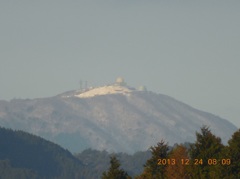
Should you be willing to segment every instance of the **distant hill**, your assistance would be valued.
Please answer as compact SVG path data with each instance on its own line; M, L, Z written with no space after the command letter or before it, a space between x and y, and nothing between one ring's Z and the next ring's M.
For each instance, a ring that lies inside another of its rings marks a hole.
M110 164L109 162L111 154L105 151L100 151L88 149L74 156L68 151L63 149L59 146L40 137L21 131L13 131L13 130L0 127L0 179L38 179L47 178L51 179L53 178L64 179L69 178L94 179L101 178L102 173L108 169ZM143 171L143 165L151 156L150 150L145 152L138 152L133 155L129 155L124 153L119 153L115 154L120 160L124 168L131 176L135 176L139 174Z
M27 178L31 179L38 178L73 178L76 176L81 176L81 173L79 171L83 169L83 164L78 160L68 151L63 149L59 146L43 139L39 137L20 131L15 131L8 129L0 128L0 178L21 178L25 179Z
M115 155L119 160L121 164L121 168L123 168L129 175L133 177L138 175L142 173L144 168L144 165L149 158L151 158L151 154L152 155L150 151L138 152L137 152L132 155L131 155L124 153L116 153L112 154L105 151L100 151L89 149L87 149L75 156L87 167L93 171L94 171L95 175L91 175L93 179L100 178L103 172L108 170L110 166L110 156Z
M79 152L85 149L90 148L100 150L106 150L112 152L122 152L133 153L137 151L145 151L151 146L163 139L171 145L175 143L193 142L195 139L195 132L199 130L203 125L209 126L214 134L222 139L224 144L237 129L233 124L226 120L212 114L198 110L171 97L164 95L155 93L148 91L144 88L137 90L128 86L121 79L120 82L95 88L83 89L79 91L71 91L53 97L36 99L17 99L9 101L0 101L0 125L15 129L19 129L41 136L58 144L68 149L72 152Z

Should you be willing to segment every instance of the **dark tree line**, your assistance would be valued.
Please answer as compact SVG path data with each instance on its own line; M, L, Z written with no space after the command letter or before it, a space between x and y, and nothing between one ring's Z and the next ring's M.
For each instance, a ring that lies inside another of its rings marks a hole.
M0 178L6 179L31 178L31 179L38 178L74 178L78 176L82 178L82 172L84 165L68 151L53 143L36 136L30 134L22 131L14 131L10 129L0 128Z
M207 126L202 127L200 132L196 132L196 142L187 146L180 144L171 149L165 141L160 141L156 146L152 146L150 149L152 155L150 159L147 160L144 166L144 171L139 175L132 178L139 179L217 179L221 178L226 179L240 179L240 129L234 133L226 146L221 143L221 139L213 134ZM107 172L103 173L102 179L110 179L115 178L109 174L114 174L113 170L114 166L112 164L113 160L111 157L111 166ZM124 173L124 171L120 168L120 164L118 160L118 167L114 167L116 171ZM115 157L115 163L117 159Z
M55 144L33 135L20 131L15 131L0 127L0 179L17 178L29 179L56 178L64 179L66 178L95 179L99 178L106 179L128 179L132 178L139 179L203 179L207 178L212 179L218 178L229 179L240 179L240 129L233 134L227 145L223 145L220 138L211 133L209 127L202 127L200 132L196 132L196 141L191 144L178 144L171 148L165 141L161 141L154 146L152 146L148 152L138 152L132 155L122 153L110 154L105 151L98 151L90 149L84 151L78 155L74 156L68 151Z

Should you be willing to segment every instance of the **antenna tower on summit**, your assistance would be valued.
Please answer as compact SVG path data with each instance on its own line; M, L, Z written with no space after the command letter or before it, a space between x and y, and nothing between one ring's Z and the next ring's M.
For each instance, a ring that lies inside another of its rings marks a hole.
M80 91L83 91L82 84L82 80L80 80L79 83L80 87Z

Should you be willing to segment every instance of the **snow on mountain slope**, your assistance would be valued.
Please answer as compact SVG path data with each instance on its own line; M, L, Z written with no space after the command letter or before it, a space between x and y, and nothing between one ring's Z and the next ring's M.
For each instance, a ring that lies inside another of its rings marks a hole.
M97 96L111 94L119 94L128 95L134 90L132 89L131 89L125 86L113 85L109 85L107 86L99 87L91 89L88 90L79 94L75 95L76 97L83 98L87 98Z
M80 91L71 91L54 97L29 100L13 100L9 102L0 101L0 125L4 127L10 127L14 129L19 129L36 134L55 142L59 144L73 152L78 152L87 148L91 148L101 150L132 153L141 150L146 150L151 146L163 139L171 145L175 143L192 142L195 140L195 132L200 130L203 125L209 126L213 133L222 138L224 144L238 128L226 120L214 115L193 108L168 96L147 91L139 91L129 87L123 83L123 80L119 80L120 83L91 89Z

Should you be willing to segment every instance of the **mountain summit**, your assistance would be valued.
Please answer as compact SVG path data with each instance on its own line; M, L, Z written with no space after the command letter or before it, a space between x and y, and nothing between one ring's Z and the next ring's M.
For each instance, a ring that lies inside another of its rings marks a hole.
M80 93L81 94L75 95L76 97L85 98L97 96L102 95L114 94L118 94L129 95L130 91L131 92L136 90L133 88L127 87L126 83L124 82L123 78L117 78L116 83L111 85L103 86L104 87L91 88Z
M195 132L199 130L204 125L209 126L213 133L222 138L224 144L238 128L226 120L212 114L198 110L190 106L168 96L151 92L142 87L138 90L127 86L123 79L119 78L114 84L93 88L88 88L64 93L53 97L47 98L27 100L13 100L9 102L4 101L0 101L0 125L6 127L10 127L14 129L19 129L36 134L59 144L73 152L79 152L87 148L91 148L101 150L106 150L112 152L123 152L132 153L141 150L146 150L151 146L163 139L171 145L175 143L193 142L195 139Z
M103 86L94 88L93 87L82 89L79 91L75 91L75 92L71 94L66 96L67 95L62 95L62 97L71 97L74 95L75 97L84 98L90 98L96 96L106 95L113 94L118 94L127 95L129 96L131 92L138 91L144 91L147 89L143 86L140 86L138 90L137 90L134 88L127 86L123 78L119 77L120 78L117 78L115 83L113 84Z

